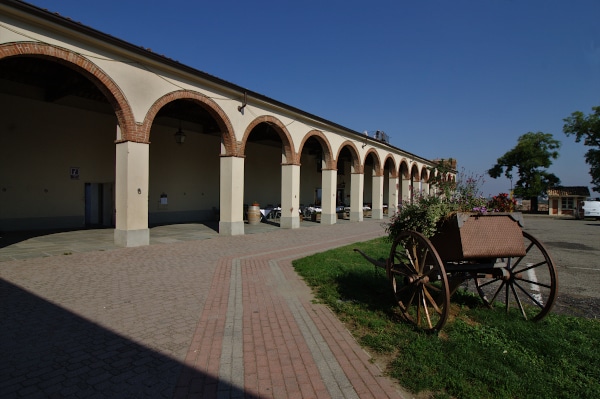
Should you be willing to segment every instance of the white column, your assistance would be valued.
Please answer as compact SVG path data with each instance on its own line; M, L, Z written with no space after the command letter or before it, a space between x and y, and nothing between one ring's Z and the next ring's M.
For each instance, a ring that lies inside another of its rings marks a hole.
M228 236L244 234L243 207L244 177L244 158L238 157L220 157L220 209L219 234Z
M149 245L150 239L148 224L148 199L149 177L149 145L144 143L127 142L116 143L115 191L116 223L114 234L114 241L116 245L126 247Z
M411 197L410 192L410 183L410 179L402 179L401 183L402 185L402 194L401 201L405 202L409 202Z
M300 228L299 209L300 174L300 165L285 164L281 166L282 177L281 188L281 212L280 227L285 228Z
M389 179L388 202L388 215L391 216L397 211L398 199L398 178L390 177Z
M363 201L364 179L364 175L361 173L351 173L351 202L350 221L363 221Z
M425 195L429 195L430 194L429 187L429 183L422 181L421 186L421 193Z
M322 202L321 206L322 210L321 219L321 224L326 225L331 225L337 223L336 202L337 174L337 170L322 170Z
M372 203L371 218L379 220L383 218L383 186L384 176L373 176L372 183Z

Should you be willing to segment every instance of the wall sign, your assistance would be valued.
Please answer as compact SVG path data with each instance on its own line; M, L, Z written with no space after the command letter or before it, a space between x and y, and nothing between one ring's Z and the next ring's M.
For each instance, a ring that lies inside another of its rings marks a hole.
M78 167L70 167L70 176L71 180L79 180L80 170L80 168Z

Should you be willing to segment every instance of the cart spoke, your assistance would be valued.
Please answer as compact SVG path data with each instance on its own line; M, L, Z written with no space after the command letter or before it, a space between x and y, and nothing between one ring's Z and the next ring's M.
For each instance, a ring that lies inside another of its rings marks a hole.
M432 290L432 291L441 292L442 292L442 290L441 288L429 283L425 285L427 286L426 287Z
M396 293L398 296L403 294L406 291L410 291L414 288L410 285L404 285L399 289L398 290L395 286L396 290Z
M403 306L407 309L412 305L415 297L416 291L412 290L409 291L410 295L410 296L406 304L402 303L404 302L403 300L399 300L399 303L403 304ZM408 287L407 285L407 289L411 287Z
M512 291L518 306L524 318L527 320L527 316L524 309L520 299L514 287L516 284L512 284L510 285L511 291ZM508 295L507 297L507 305L508 303ZM508 305L507 307L507 312L508 310Z
M424 286L423 291L424 293L426 298L429 302L435 311L439 314L443 313L442 312L438 305L426 288Z
M496 300L496 298L500 292L501 292L503 287L504 287L505 283L506 282L502 281L499 287L498 287L490 301L490 305L491 304ZM497 281L499 280L498 278Z
M515 281L515 285L535 304L540 308L541 308L545 307L541 299L541 294L538 293L533 295L524 288L519 284ZM538 296L538 298L535 297Z
M416 245L413 245L412 248L412 253L410 257L411 263L411 264L414 268L416 274L420 274L421 272L421 266L419 263L419 258L416 252Z
M501 278L494 278L490 280L485 282L485 283L477 285L480 287L478 288L481 288L485 287L491 284L493 284L501 280L499 279ZM494 297L495 299L495 296Z
M524 268L517 271L515 269L514 273L520 273L537 268L541 266L546 265L549 263L545 260L538 263L529 265L528 265Z
M410 255L408 249L405 249L405 256L401 257L399 253L398 253L393 257L396 259L405 267L409 270L409 274L413 274L417 273L416 268L415 268L413 259Z
M417 296L417 301L416 305L417 309L416 316L416 322L418 327L422 326L421 325L421 313L422 309L421 305L422 305L421 293L419 292Z
M414 274L414 272L410 270L410 268L405 264L394 264L391 269L391 272L396 275L407 276Z
M428 258L429 250L428 248L425 248L422 250L421 257L419 264L420 270L419 268L419 273L424 273L427 258Z
M422 295L422 303L425 314L427 321L429 329L432 329L433 327L431 320L431 318L429 312L429 308L427 307L425 295Z
M515 278L516 281L520 281L531 284L532 286L536 285L535 286L543 287L549 289L551 288L551 284L544 284L537 281L521 278Z

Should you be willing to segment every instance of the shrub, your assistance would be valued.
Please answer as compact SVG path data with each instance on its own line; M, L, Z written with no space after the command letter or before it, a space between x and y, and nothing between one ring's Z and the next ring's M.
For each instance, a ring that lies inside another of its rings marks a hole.
M452 181L437 181L434 185L435 191L431 193L418 193L409 201L404 201L399 204L398 211L391 218L386 227L387 236L392 240L402 231L407 230L417 231L429 238L436 233L439 221L457 212L470 212L487 213L487 201L481 194L479 187L483 182L482 176L468 175L463 172L458 177L456 182Z
M507 193L501 193L496 196L492 197L487 206L489 210L496 212L512 212L515 210L517 203L514 198L510 198Z

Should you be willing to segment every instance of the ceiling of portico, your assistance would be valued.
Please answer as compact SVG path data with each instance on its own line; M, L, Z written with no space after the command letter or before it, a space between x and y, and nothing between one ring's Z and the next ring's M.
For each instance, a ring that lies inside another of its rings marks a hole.
M39 101L84 109L105 114L115 114L105 95L94 84L82 74L62 63L42 57L18 56L0 60L0 93L28 98ZM172 127L177 130L180 121L184 122L188 129L186 133L194 131L214 135L220 134L217 123L203 107L193 101L177 100L165 105L156 116L154 123Z
M57 62L42 58L34 57L11 57L0 61L0 81L4 81L0 88L1 93L16 95L50 103L73 106L81 108L92 109L98 112L109 113L113 112L108 100L100 90L88 79L81 74Z
M248 142L263 145L282 148L282 140L281 138L275 129L271 124L267 122L263 122L254 127L252 131L248 137Z

